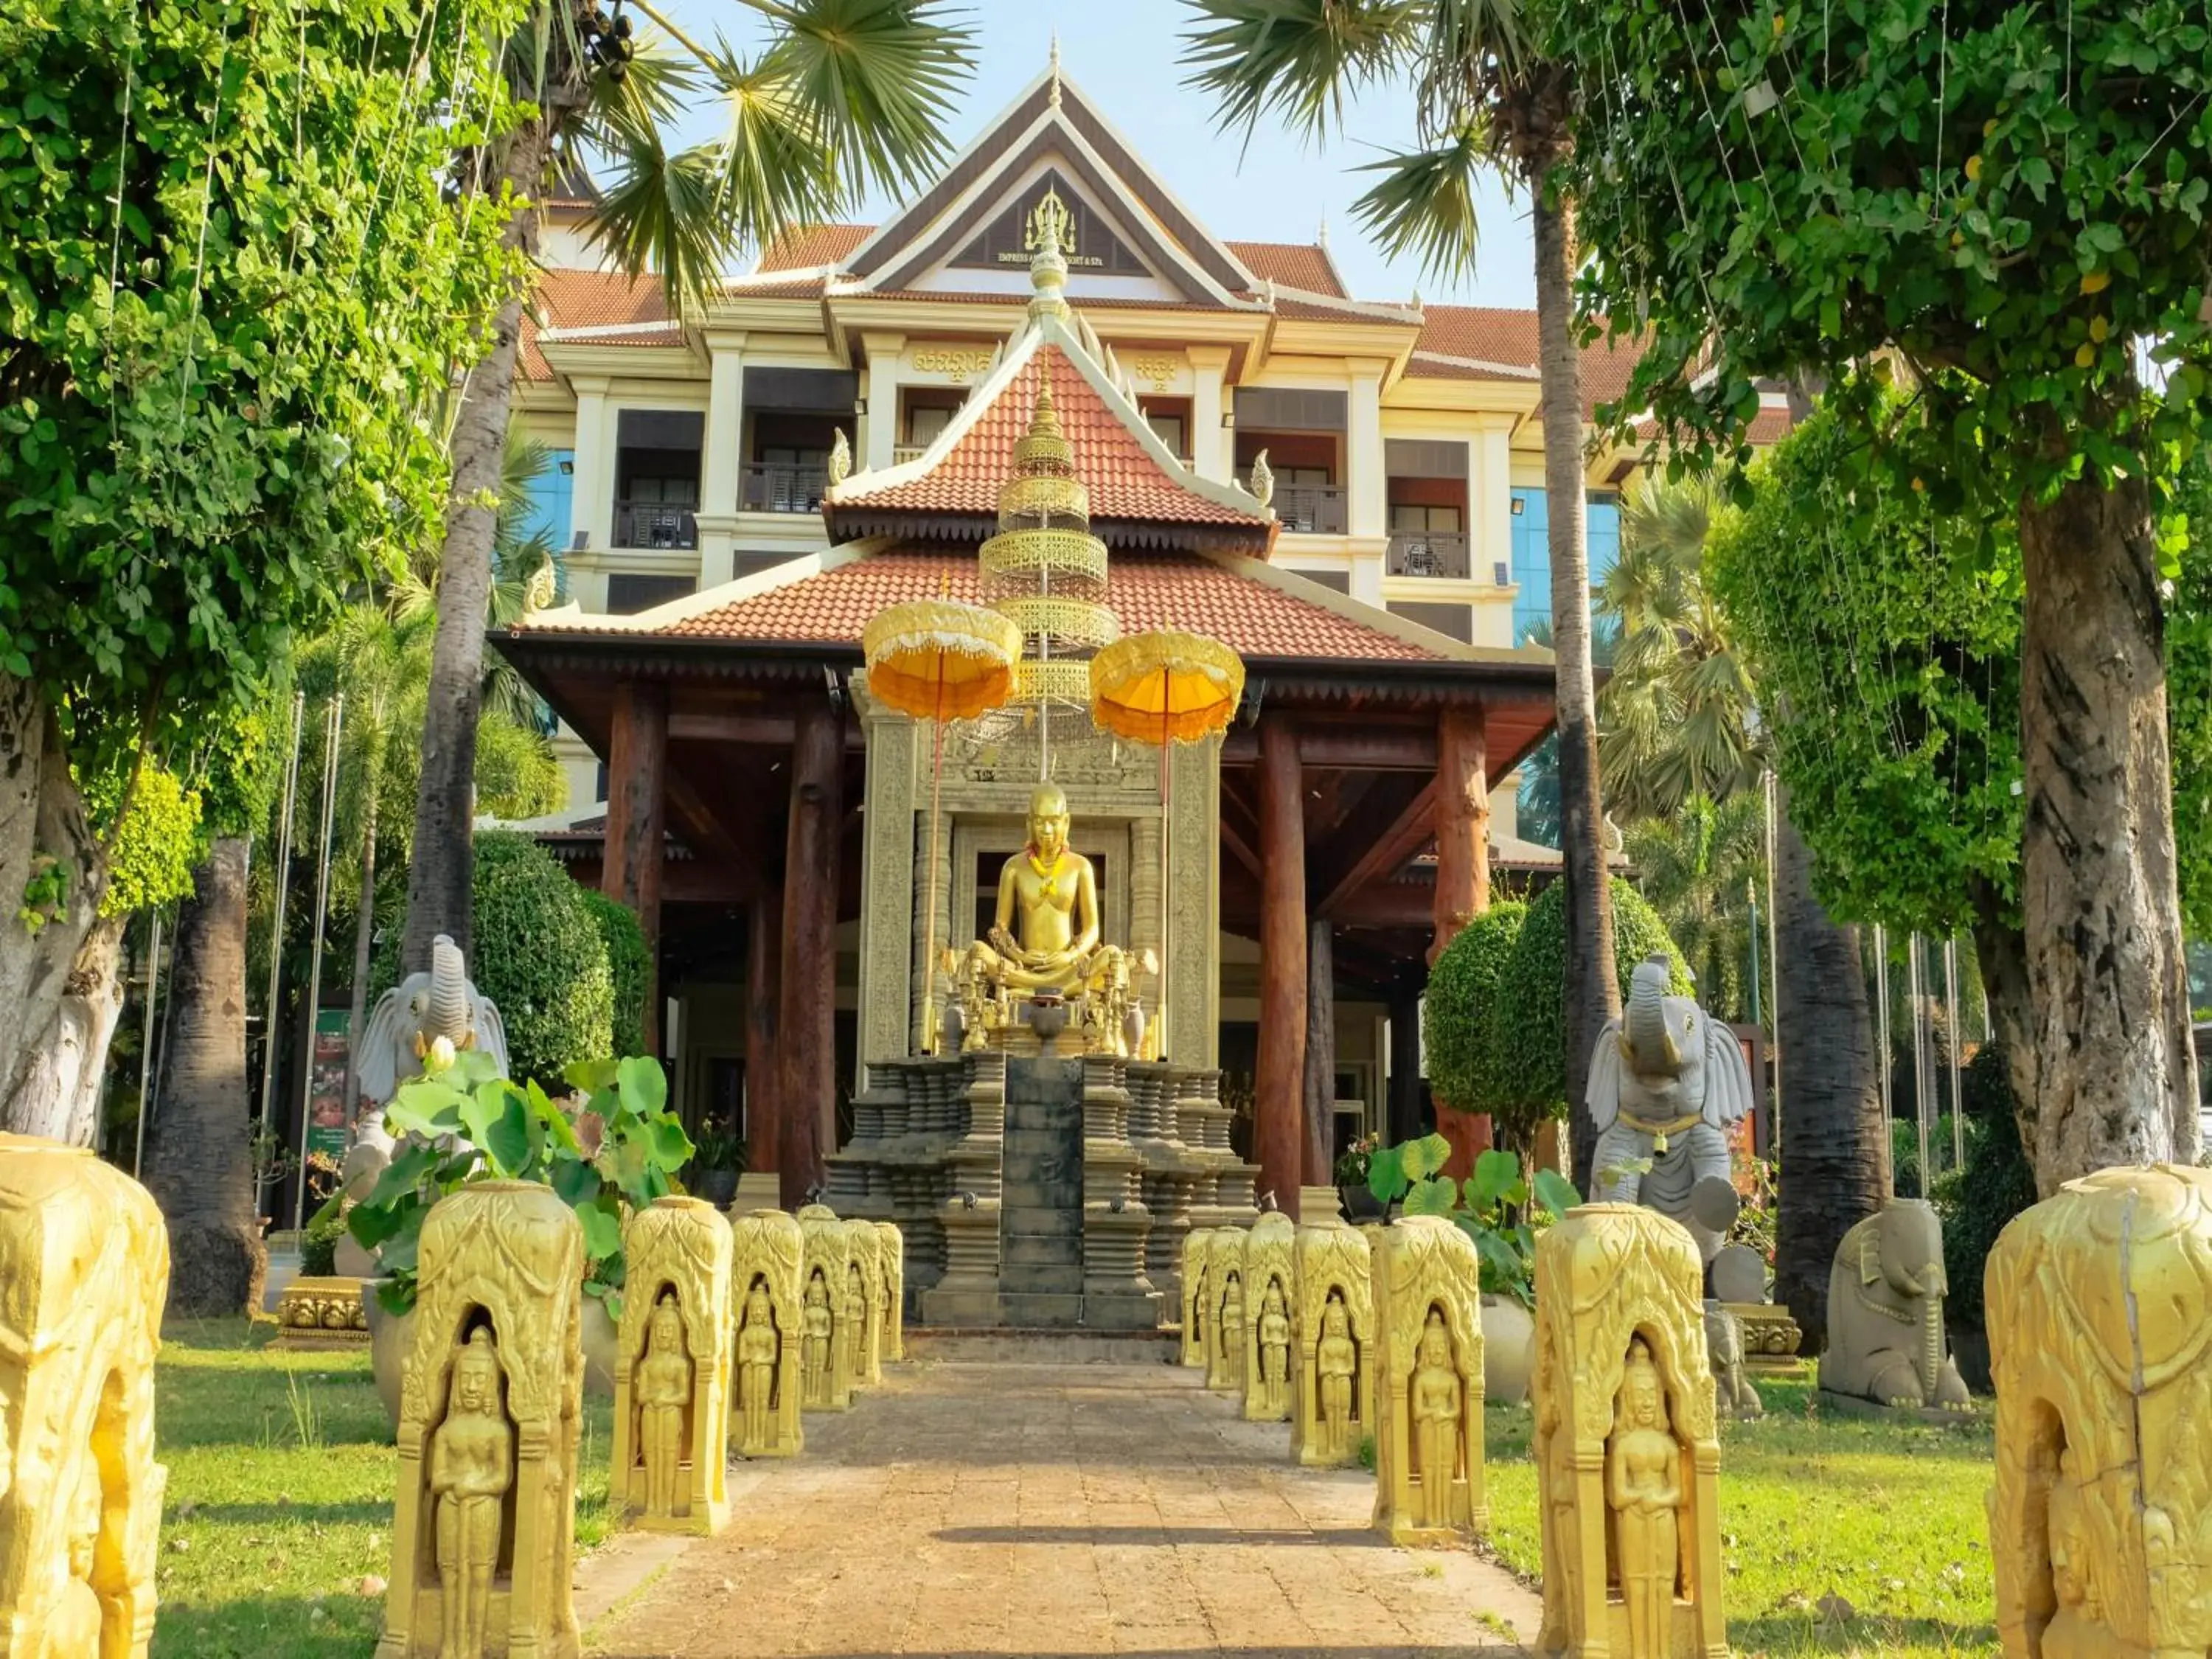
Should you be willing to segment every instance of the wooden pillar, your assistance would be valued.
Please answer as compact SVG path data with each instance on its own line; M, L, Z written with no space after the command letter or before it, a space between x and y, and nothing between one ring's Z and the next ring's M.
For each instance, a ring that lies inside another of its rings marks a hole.
M1279 1206L1295 1219L1304 1160L1304 1106L1308 984L1303 785L1296 726L1280 715L1263 715L1261 720L1258 807L1261 877L1260 992L1255 1146L1261 1192L1273 1191Z
M1335 1078L1335 1013L1334 991L1333 925L1325 918L1316 917L1311 920L1308 938L1308 985L1304 1069L1304 1130L1303 1182L1310 1188L1333 1185Z
M746 975L745 1093L748 1172L774 1172L781 1170L782 1126L780 1082L781 1047L778 1041L782 952L784 948L783 896L781 887L766 887L749 908Z
M836 932L842 804L842 738L841 713L825 700L805 705L797 717L787 826L783 944L778 1027L781 1196L787 1210L803 1203L808 1189L821 1183L835 1092Z
M1431 965L1466 922L1489 908L1486 722L1481 706L1447 705L1438 714L1436 830L1437 860L1430 962ZM1436 1102L1437 1127L1450 1141L1454 1151L1443 1173L1459 1179L1471 1173L1475 1158L1493 1143L1488 1115L1463 1111L1451 1102Z
M615 688L608 760L608 798L602 866L602 891L635 911L645 936L647 973L642 1024L646 1052L659 1053L660 1012L658 963L660 886L664 857L664 810L667 721L667 689L658 683L625 680Z
M1419 1053L1420 988L1407 981L1394 988L1390 1000L1390 1043L1386 1142L1394 1145L1415 1138L1420 1130L1420 1056Z

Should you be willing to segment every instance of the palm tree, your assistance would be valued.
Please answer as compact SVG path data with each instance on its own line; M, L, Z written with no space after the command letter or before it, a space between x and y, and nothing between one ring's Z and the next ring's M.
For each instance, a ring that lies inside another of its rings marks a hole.
M1715 487L1706 479L1669 484L1648 477L1623 507L1623 552L1601 587L1597 610L1614 636L1611 674L1599 698L1599 753L1606 800L1623 823L1674 815L1697 796L1721 801L1758 781L1765 757L1754 710L1754 687L1725 612L1703 581L1705 540L1717 502Z
M1413 89L1420 147L1368 164L1380 177L1352 210L1389 253L1414 252L1425 270L1454 278L1471 272L1476 245L1474 177L1484 166L1503 163L1508 179L1528 190L1533 214L1554 647L1561 846L1570 914L1565 1015L1577 1184L1586 1189L1594 1129L1583 1101L1589 1056L1607 1021L1619 1013L1599 780L1584 506L1583 397L1571 286L1577 262L1574 204L1553 178L1571 149L1575 77L1571 65L1538 57L1523 33L1516 0L1188 0L1202 21L1188 37L1194 84L1217 95L1222 124L1250 131L1270 112L1317 141L1341 125L1346 96L1375 82L1396 81Z
M697 307L737 250L763 245L793 224L831 216L877 187L899 196L926 177L946 153L940 125L971 63L970 35L937 0L738 0L762 22L763 36L749 56L726 41L700 47L641 3L684 56L630 38L627 19L609 20L593 0L537 0L503 60L527 114L478 160L478 185L526 200L587 152L609 158L612 185L595 210L594 239L618 268L634 276L658 273L678 313ZM402 958L409 968L426 966L431 938L442 932L469 946L474 744L483 689L483 639L494 581L495 520L527 284L516 283L494 317L483 358L470 370L452 429L452 497L439 564L436 626ZM664 135L685 93L702 86L727 102L730 121L721 139L673 151ZM537 255L537 217L525 210L509 217L504 243L526 263Z
M1752 898L1765 875L1764 800L1758 792L1741 792L1717 804L1704 794L1692 795L1668 816L1636 823L1626 831L1624 849L1642 891L1658 912L1695 976L1699 1000L1715 1018L1737 1022L1748 1018L1749 968L1753 948Z

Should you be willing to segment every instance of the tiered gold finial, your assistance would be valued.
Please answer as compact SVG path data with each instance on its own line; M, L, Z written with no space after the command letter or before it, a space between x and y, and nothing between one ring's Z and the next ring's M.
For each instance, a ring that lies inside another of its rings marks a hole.
M1030 268L1034 293L1030 309L1031 316L1050 314L1065 318L1070 313L1064 296L1068 269L1066 255L1073 246L1073 216L1054 187L1049 185L1031 211L1026 225L1024 246L1031 253Z

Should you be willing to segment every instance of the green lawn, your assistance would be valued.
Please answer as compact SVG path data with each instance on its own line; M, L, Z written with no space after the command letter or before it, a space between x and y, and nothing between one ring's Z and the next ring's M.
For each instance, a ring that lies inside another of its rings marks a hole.
M1729 1636L1737 1659L1792 1659L1808 1655L1883 1656L1885 1659L1995 1659L1997 1650L1984 1497L1992 1480L1992 1439L1986 1413L1957 1426L1871 1422L1820 1411L1809 1383L1760 1383L1768 1416L1753 1423L1723 1423L1720 1492ZM1541 1564L1530 1411L1492 1407L1487 1411L1487 1478L1495 1553L1518 1573L1534 1579ZM1824 1617L1820 1603L1831 1595L1850 1605L1850 1617Z
M372 1382L367 1352L287 1352L267 1346L274 1326L237 1321L170 1322L158 1373L157 1453L170 1470L157 1578L160 1607L151 1651L155 1659L307 1659L369 1655L380 1625L381 1599L363 1594L363 1579L387 1575L396 1452ZM592 1543L605 1534L610 1412L605 1403L587 1401L578 1522L579 1543Z

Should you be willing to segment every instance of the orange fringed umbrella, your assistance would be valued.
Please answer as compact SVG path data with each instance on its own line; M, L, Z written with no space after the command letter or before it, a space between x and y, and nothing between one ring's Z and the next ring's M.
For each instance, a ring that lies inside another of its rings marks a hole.
M936 1043L934 906L940 815L939 809L945 722L973 718L1006 703L1012 693L1024 638L1015 621L994 611L942 597L890 605L869 620L862 634L869 691L877 700L904 714L933 721L931 836L924 962L923 1051L934 1053Z
M1164 1057L1170 859L1170 748L1173 744L1201 742L1224 730L1239 704L1244 680L1244 666L1236 653L1215 640L1181 631L1156 631L1123 638L1102 648L1091 662L1092 716L1097 725L1121 737L1159 746L1162 830L1160 839L1160 1006L1154 1010L1155 1053Z

